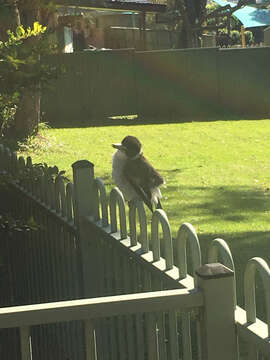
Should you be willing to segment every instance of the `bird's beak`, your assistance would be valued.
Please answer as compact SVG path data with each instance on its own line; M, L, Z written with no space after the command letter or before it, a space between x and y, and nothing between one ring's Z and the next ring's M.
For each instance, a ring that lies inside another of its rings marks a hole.
M125 146L124 146L120 143L116 144L112 144L112 148L113 147L119 150L125 150L126 149Z

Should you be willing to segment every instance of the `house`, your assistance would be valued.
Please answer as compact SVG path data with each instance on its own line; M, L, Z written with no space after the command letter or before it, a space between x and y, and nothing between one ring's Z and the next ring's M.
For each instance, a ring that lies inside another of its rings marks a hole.
M131 1L127 0L115 1L77 1L75 6L75 1L57 0L58 43L60 43L61 51L66 52L107 48L114 48L133 47L139 49L145 49L147 40L146 35L147 30L145 24L146 14L155 14L165 12L167 7L163 0L159 3L155 3L150 0L137 0Z

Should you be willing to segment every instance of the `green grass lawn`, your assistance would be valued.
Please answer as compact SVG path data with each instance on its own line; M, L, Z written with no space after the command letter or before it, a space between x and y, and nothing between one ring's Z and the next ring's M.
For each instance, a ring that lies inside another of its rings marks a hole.
M233 253L237 269L237 277L242 279L244 265L249 258L259 255L269 262L270 253L270 120L259 120L192 122L173 124L157 124L141 125L138 119L138 125L112 126L80 128L46 129L34 140L29 143L21 153L25 156L30 155L34 162L45 162L49 165L57 165L61 170L65 170L68 177L72 178L71 163L81 159L87 159L94 163L96 176L102 177L110 189L112 185L111 172L111 160L114 149L110 146L114 142L120 142L125 135L136 135L143 144L144 154L166 179L166 185L163 189L163 207L168 215L174 237L180 225L184 222L190 222L195 228L199 237L204 257L209 242L215 238L220 237L227 241Z

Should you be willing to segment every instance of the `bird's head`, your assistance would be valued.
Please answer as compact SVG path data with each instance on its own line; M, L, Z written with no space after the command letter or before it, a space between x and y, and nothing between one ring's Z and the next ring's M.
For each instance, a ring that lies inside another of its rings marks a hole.
M112 144L113 147L123 152L129 159L133 159L136 158L142 154L142 145L141 143L136 137L132 136L129 135L124 138L120 144Z

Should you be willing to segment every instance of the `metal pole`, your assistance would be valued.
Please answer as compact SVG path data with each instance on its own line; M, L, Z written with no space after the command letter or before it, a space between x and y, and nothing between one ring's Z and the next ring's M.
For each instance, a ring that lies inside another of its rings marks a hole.
M244 49L246 47L245 34L244 33L245 29L243 25L241 27L241 32L242 46Z

